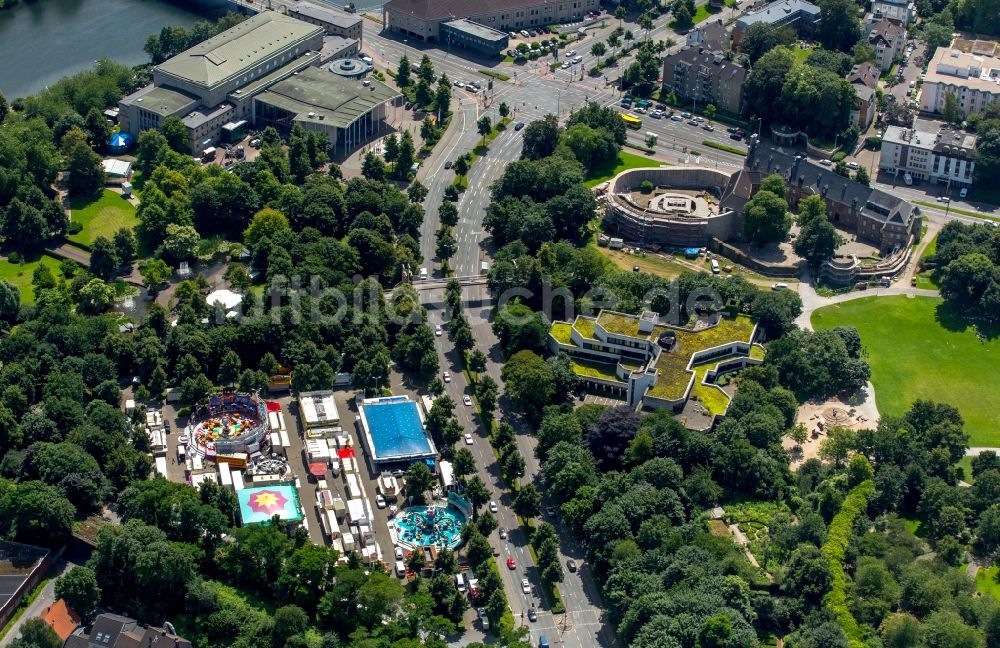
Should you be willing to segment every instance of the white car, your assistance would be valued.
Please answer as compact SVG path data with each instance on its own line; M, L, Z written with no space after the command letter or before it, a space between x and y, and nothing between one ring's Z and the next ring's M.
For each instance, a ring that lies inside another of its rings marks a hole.
M582 56L576 55L572 60L572 64L577 64L581 63L583 59Z
M671 115L670 119L673 121L678 122L683 121L683 117L679 115L675 114Z
M521 582L521 588L523 593L527 594L531 594L531 587L528 579L524 578Z
M369 56L365 55L361 57L361 60L366 64L370 65L373 63L373 59Z
M446 371L443 374L443 380L446 384L451 382L451 376L450 372Z
M377 508L382 509L386 507L386 502L382 494L376 494L376 502Z
M489 510L493 513L497 513L498 511L498 507L496 503L496 502L491 500L489 503Z
M942 203L950 203L950 198L946 196L938 196L937 200Z
M463 435L465 440L466 445L473 445L474 441L472 436L469 432Z
M828 167L833 165L832 161L828 159L823 159L818 163L821 165L826 166Z
M398 560L403 560L404 556L402 548L396 545L395 550L395 559Z
M964 187L960 189L960 198L964 199L967 197L968 193L968 188Z
M848 162L846 166L850 169L852 170L856 170L859 168L859 164L856 162L851 161L853 162Z
M659 119L663 116L663 112L659 110L655 110L649 113L651 117L655 119Z
M566 52L565 51L565 56L571 58L576 56L577 52L574 50L570 50Z
M470 396L468 395L464 395L463 397L463 401L466 407L467 406L472 406L472 400Z
M565 70L566 69L570 68L572 64L568 61L564 61L560 67Z
M436 336L440 337L443 333L443 329L442 329L441 325L436 325L435 330L435 336Z
M460 88L464 88L465 86L465 84L463 82L459 81L455 81L454 84L455 87Z

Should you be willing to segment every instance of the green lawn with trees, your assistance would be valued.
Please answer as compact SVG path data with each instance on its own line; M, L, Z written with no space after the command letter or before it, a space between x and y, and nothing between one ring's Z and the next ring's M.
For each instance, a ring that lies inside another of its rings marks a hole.
M661 166L661 162L638 155L622 151L618 155L613 164L609 160L590 169L586 176L585 186L591 188L614 177L620 173L629 169Z
M0 262L0 279L8 281L19 289L22 303L31 304L35 301L32 285L33 274L40 265L48 267L52 274L58 274L60 261L54 257L47 255L42 255L32 260L16 264L6 259Z
M119 194L107 189L93 198L75 198L71 200L71 222L78 223L82 228L79 232L66 236L70 241L87 246L92 245L97 237L104 236L110 239L119 229L135 227L139 222L136 216L136 208Z
M812 322L816 330L848 325L857 327L867 351L880 414L901 415L918 398L931 399L951 404L959 409L971 438L971 446L1000 446L1000 413L991 405L997 401L997 385L1000 380L1000 329L985 331L986 337L981 341L970 322L961 319L937 298L919 297L899 297L864 298L822 308L813 313Z

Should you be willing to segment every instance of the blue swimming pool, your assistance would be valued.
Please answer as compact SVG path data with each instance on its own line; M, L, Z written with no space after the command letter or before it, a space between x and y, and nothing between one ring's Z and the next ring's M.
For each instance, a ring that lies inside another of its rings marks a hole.
M416 403L405 399L385 399L384 401L362 404L363 413L374 456L375 462L433 457L434 449L424 430Z
M430 546L453 549L461 545L461 532L466 520L465 515L454 506L422 506L420 507L409 507L403 510L392 520L399 544L411 548Z

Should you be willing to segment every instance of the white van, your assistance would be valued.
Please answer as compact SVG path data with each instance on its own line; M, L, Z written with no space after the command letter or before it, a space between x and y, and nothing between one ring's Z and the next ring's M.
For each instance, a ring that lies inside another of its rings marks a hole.
M720 272L720 267L718 261L712 258L711 263L711 269L713 274L719 274Z
M784 283L774 283L772 286L772 290L777 291L779 291L784 290L788 288L788 285Z
M419 279L422 281L426 281L428 278L428 269L425 267L421 268L420 267L419 275Z
M397 560L395 563L395 570L397 577L402 578L405 576L406 570L405 563L401 560Z
M186 450L184 445L177 445L177 458L179 463L184 461L186 456Z
M458 573L455 577L457 590L461 593L464 593L466 590L466 585L465 578L463 573Z

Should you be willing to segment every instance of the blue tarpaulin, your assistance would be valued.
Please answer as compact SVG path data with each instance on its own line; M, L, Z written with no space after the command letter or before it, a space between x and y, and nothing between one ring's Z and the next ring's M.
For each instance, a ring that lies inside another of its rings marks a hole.
M109 142L109 146L112 150L121 151L127 150L131 146L132 138L130 134L121 132L117 132L112 135Z

